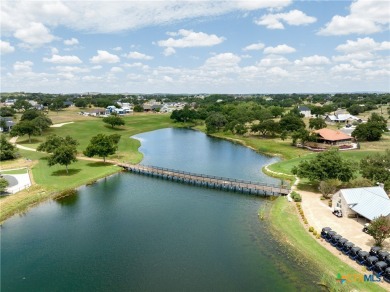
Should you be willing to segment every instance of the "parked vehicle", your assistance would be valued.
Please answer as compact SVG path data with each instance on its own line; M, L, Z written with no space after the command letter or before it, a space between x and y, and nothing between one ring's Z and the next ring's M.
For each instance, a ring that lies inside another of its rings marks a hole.
M385 260L385 261L389 266L390 268L390 255L386 257Z
M332 246L336 246L338 243L338 242L342 237L341 235L335 234L330 241L330 242Z
M348 242L348 240L344 238L340 238L342 239L339 239L337 243L336 248L341 251L346 243Z
M374 274L379 277L380 276L383 274L388 266L384 261L378 261L374 266L372 270L373 270Z
M370 249L370 255L372 256L374 256L378 257L378 254L381 250L381 248L377 246L375 246Z
M326 238L325 238L327 242L331 242L329 241L331 240L333 236L337 235L338 234L334 231L329 231L327 234Z
M370 224L369 223L365 223L367 224L364 224L364 226L362 230L363 232L367 233L368 232L368 228Z
M388 269L387 267L385 271L382 275L382 276L384 280L385 281L389 283L390 283L390 266Z
M340 218L342 217L342 211L340 210L334 210L332 213L336 216Z
M377 257L375 256L370 256L366 259L365 264L366 266L369 271L371 271L374 267L375 264L379 261Z
M354 247L352 247L350 253L349 252L349 257L354 260L358 257L358 252L362 250L360 247L356 246Z
M354 243L353 243L349 241L347 241L344 245L342 249L342 252L347 255L349 254L351 250L354 246Z
M329 227L324 227L323 229L322 227L321 236L322 238L326 238L327 235L330 230L331 232L331 228Z
M356 259L356 263L357 262L361 265L363 265L367 259L370 255L368 252L361 250L358 253L358 255Z
M386 251L382 251L378 252L378 259L381 261L385 261L386 257L389 256L390 256L390 253Z

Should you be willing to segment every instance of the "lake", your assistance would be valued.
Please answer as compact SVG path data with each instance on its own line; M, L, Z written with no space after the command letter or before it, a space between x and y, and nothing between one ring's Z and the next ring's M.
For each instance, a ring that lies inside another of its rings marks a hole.
M129 173L120 173L104 179L91 186L81 187L78 195L44 203L30 210L23 216L15 216L6 221L1 228L1 286L3 291L296 291L315 291L319 289L313 285L318 279L316 272L295 260L293 256L271 236L267 222L258 220L258 209L271 206L272 201L259 197L192 186ZM278 180L267 177L261 173L262 166L278 159L260 155L245 147L226 141L209 137L199 132L183 129L164 129L134 136L142 142L140 150L145 156L142 163L200 173L279 184Z

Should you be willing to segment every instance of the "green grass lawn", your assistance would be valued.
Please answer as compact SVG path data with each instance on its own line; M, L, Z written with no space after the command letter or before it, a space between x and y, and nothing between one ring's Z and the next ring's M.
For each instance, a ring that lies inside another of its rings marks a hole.
M137 151L140 146L140 141L131 138L129 137L142 132L146 132L158 129L177 126L180 124L176 124L165 114L141 114L139 115L124 116L125 126L114 128L103 123L102 119L90 117L89 120L78 121L72 124L65 125L59 128L51 128L39 137L33 137L32 143L29 143L27 136L21 137L18 139L18 143L26 147L35 148L41 143L45 141L46 137L51 134L56 134L62 136L70 135L80 143L78 150L80 154L85 150L91 138L100 133L109 135L114 133L122 135L121 136L117 153L108 158L126 162L139 163L142 159L142 154Z
M300 156L302 157L297 157L292 159L279 162L269 166L269 169L276 172L279 172L287 174L292 174L292 171L291 173L293 167L298 165L300 161L301 161L314 158L317 153L311 153L310 155ZM371 155L377 153L382 153L385 151L377 151L357 150L353 150L349 151L340 151L341 156L345 159L348 159L352 161L357 165L360 161L363 158L369 155Z
M322 273L326 273L335 278L339 272L341 275L361 273L371 274L371 272L361 271L357 271L340 260L319 244L315 238L305 230L298 217L296 207L294 203L290 203L283 197L279 197L273 204L270 215L270 221L275 234L285 243L292 247L304 257L310 260ZM364 282L365 283L351 283L350 286L357 291L386 291L376 284Z
M0 173L3 174L9 174L7 175L16 174L23 174L27 173L27 168L21 168L23 169L7 170L1 170Z

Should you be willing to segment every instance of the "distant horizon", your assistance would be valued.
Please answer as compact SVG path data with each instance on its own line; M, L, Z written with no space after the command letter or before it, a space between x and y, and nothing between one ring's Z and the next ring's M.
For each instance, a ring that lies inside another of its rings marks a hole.
M3 0L1 4L1 89L7 92L25 91L30 92L66 93L95 91L100 92L142 92L146 94L161 92L196 94L200 88L204 92L224 92L228 94L263 92L269 94L343 92L390 92L390 86L390 2L366 0L326 1L265 0L139 1L21 1Z

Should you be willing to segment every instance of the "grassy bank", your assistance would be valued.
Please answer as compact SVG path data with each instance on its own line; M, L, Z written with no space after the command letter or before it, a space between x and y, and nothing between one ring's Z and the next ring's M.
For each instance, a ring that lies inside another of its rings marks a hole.
M58 128L51 128L41 136L37 137L33 137L30 144L27 136L20 137L17 142L17 143L30 148L35 148L41 143L45 141L47 136L51 134L56 134L62 136L70 135L80 143L77 148L79 153L85 150L91 138L99 133L108 135L113 134L121 134L121 139L118 146L118 150L116 154L107 158L109 159L134 163L139 163L142 159L142 154L138 150L140 143L139 141L129 137L137 134L163 128L179 126L181 125L173 123L168 114L135 114L137 115L124 116L125 126L114 128L105 124L100 118L88 117L88 120L81 120L71 124L68 124ZM71 113L65 112L61 112L58 114L70 115ZM73 114L77 116L74 112Z
M318 268L322 273L327 274L335 279L339 273L342 275L361 273L355 270L343 262L319 244L316 239L305 230L299 220L295 204L287 202L287 200L283 197L279 197L273 204L270 214L270 218L271 226L276 237L286 244L290 246L304 257L305 257L318 267ZM386 291L376 284L368 282L357 283L349 283L350 287L359 291Z

